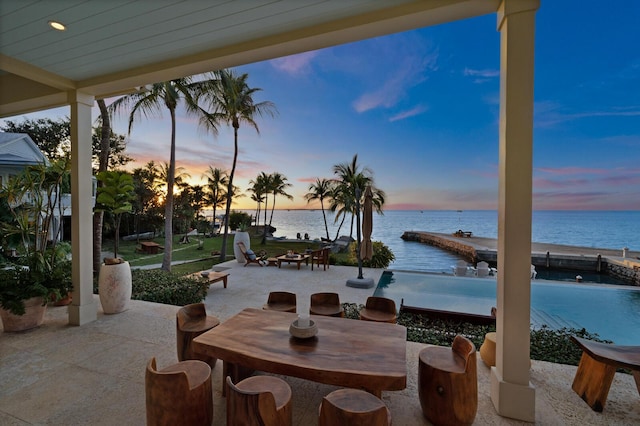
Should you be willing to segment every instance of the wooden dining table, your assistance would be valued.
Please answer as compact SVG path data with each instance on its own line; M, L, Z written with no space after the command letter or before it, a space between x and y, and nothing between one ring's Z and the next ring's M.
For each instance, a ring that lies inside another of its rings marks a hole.
M316 336L305 339L294 338L289 331L289 326L298 316L294 313L246 308L217 327L193 339L193 350L223 360L223 394L225 377L230 375L234 383L243 378L240 371L254 370L297 377L321 383L365 390L379 397L382 392L406 389L406 328L397 324L381 323L333 317L311 316L318 328Z

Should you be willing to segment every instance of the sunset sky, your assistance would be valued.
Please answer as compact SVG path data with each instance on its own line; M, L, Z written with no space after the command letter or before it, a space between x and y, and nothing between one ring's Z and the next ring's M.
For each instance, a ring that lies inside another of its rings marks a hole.
M496 14L238 67L237 71L249 73L249 86L263 88L255 99L273 101L279 112L275 118L258 118L259 135L250 127L239 128L240 153L235 183L244 191L259 172L279 172L287 176L293 201L278 198L276 208L318 208L303 200L309 184L319 177L332 178L332 165L349 161L357 152L360 164L373 170L376 184L388 194L385 209L497 209L498 196L499 33L496 29ZM594 1L569 0L565 1L542 1L537 16L535 85L534 144L534 209L640 210L640 24L640 2L629 0L604 4ZM217 137L198 129L196 119L179 110L177 134L177 165L186 168L196 184L209 165L230 170L233 152L233 133L223 125ZM167 112L161 119L136 122L128 142L127 153L136 159L135 168L151 160L162 162L169 159L170 120ZM66 107L28 116L57 118L69 114ZM127 116L116 117L114 131L126 134ZM233 208L255 208L248 198L239 201Z

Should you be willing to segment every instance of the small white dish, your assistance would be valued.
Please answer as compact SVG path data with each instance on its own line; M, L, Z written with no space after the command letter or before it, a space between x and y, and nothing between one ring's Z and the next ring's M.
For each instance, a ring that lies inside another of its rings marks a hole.
M316 324L313 320L309 320L310 325L307 327L298 327L298 321L296 318L291 324L289 330L291 335L297 338L304 339L314 337L317 333L318 329Z

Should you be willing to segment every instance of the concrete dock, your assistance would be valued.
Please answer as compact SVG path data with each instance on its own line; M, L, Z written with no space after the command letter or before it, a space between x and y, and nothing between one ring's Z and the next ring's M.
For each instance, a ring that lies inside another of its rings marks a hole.
M616 250L532 242L532 250L531 263L537 267L583 271L589 271L607 273L631 285L640 286L640 251L627 251L624 258L622 249ZM493 238L437 233L409 231L405 231L401 238L408 241L417 241L459 254L475 264L480 261L484 261L495 267L497 262L497 239Z

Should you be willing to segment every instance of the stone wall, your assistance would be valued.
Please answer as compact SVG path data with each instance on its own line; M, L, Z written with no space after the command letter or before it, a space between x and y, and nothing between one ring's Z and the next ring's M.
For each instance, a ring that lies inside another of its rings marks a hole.
M607 273L615 277L635 286L640 286L640 262L625 262L609 261L607 268Z
M477 254L475 248L457 241L444 238L434 235L418 232L413 232L405 231L401 238L406 241L416 241L443 249L460 255L464 257L469 261L475 263L477 260Z

